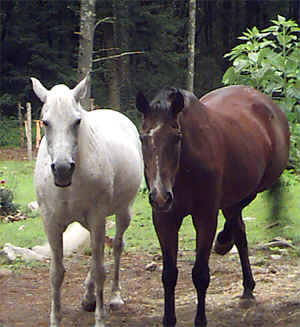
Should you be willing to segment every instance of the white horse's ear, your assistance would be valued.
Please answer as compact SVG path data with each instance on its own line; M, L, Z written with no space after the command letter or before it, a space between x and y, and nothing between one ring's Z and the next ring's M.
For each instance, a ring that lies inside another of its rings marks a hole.
M87 88L89 80L89 75L87 75L82 81L78 83L78 85L74 88L72 90L73 95L76 101L79 102L79 100L85 97L87 92Z
M44 103L45 103L47 96L49 92L41 83L38 79L31 77L31 79L33 86L33 90L37 97Z

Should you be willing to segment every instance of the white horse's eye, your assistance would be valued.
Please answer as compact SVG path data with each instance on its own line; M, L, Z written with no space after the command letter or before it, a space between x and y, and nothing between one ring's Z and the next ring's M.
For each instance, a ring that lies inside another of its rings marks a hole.
M43 126L47 126L45 127L49 126L49 122L46 120L42 120L42 122Z

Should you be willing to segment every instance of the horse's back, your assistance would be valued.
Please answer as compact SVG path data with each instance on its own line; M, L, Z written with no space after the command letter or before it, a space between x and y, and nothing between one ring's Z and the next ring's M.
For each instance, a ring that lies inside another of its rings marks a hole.
M275 103L267 96L250 87L242 86L232 86L214 90L203 97L199 100L206 106L207 111L219 130L222 140L222 144L224 160L224 174L229 177L224 177L226 187L231 191L241 189L243 183L254 192L259 192L271 186L280 175L287 165L289 149L289 129L287 119L277 104Z
M131 120L121 113L114 110L104 109L93 111L88 113L86 118L89 132L93 134L92 138L98 139L102 146L101 148L99 144L99 151L105 151L110 160L110 165L111 165L117 168L125 169L129 172L136 173L138 177L141 175L142 159L141 146L137 129Z

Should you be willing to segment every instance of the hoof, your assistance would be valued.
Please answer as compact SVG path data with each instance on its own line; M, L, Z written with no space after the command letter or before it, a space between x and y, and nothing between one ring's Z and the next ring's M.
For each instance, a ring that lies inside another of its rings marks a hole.
M123 305L122 303L118 303L114 302L115 303L110 303L110 309L114 311L120 310Z
M255 298L251 290L244 290L243 295L242 293L241 299L250 300L254 300Z
M214 249L215 253L219 254L220 255L224 255L229 252L232 248L234 244L233 240L227 243L220 243L217 239L215 242Z
M114 311L119 310L120 310L123 305L124 305L124 301L120 298L112 300L111 299L110 305L110 309Z
M246 298L242 296L241 298L240 296L239 303L239 307L243 309L248 309L252 307L256 304L255 298L252 296L251 298L249 297Z
M101 323L95 324L94 327L105 327L105 325L102 321Z
M194 327L207 327L207 322L206 318L202 319L195 319L195 322Z
M96 308L96 301L90 302L89 303L84 301L82 301L81 305L84 311L90 312L94 312Z

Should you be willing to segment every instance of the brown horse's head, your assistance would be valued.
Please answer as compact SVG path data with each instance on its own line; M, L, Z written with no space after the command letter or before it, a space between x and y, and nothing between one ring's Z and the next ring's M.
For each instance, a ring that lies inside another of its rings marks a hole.
M141 129L141 136L142 146L145 168L145 174L146 182L150 192L149 199L152 206L155 210L163 211L167 211L172 207L173 201L173 188L177 172L179 168L179 164L181 148L181 140L182 136L179 122L178 115L184 107L184 96L180 90L173 88L166 88L161 91L150 104L142 93L138 92L136 99L136 105L138 109L143 115L143 121Z

